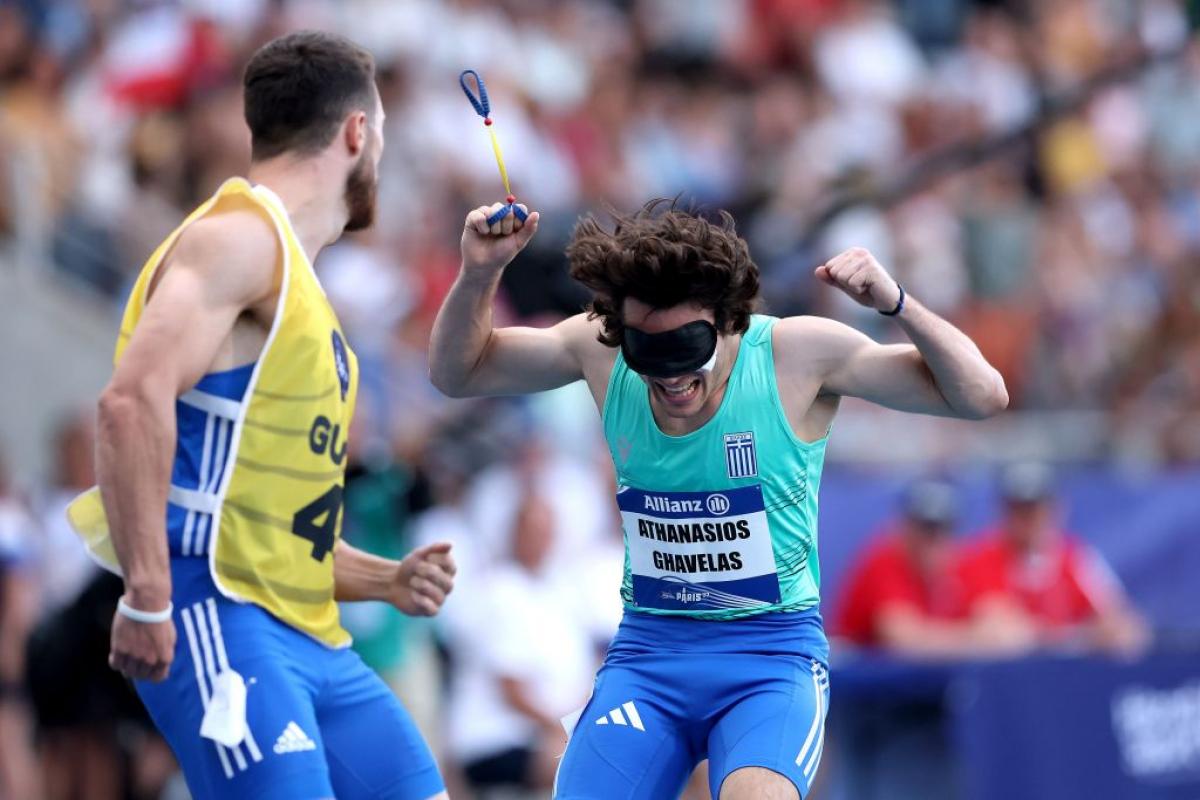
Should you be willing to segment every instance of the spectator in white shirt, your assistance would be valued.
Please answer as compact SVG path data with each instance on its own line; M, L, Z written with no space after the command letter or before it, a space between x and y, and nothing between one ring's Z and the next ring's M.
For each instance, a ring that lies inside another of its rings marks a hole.
M556 560L550 560L555 534L554 515L548 503L527 484L519 488L521 497L512 532L509 558L492 568L476 592L472 623L475 634L457 648L449 712L449 746L473 787L514 786L543 790L552 787L556 756L561 753L567 736L559 720L585 702L597 659L579 611L578 594L570 575L555 574Z

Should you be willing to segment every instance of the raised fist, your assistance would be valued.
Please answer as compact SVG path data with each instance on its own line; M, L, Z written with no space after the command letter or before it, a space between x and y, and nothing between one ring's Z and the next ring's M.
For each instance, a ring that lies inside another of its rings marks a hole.
M896 307L900 296L900 289L898 284L868 250L856 247L845 251L815 269L815 274L820 280L839 289L860 304L881 311L891 311Z
M495 273L502 269L525 247L537 230L539 219L538 212L531 212L523 223L515 214L509 213L504 218L489 226L486 220L504 206L502 202L488 206L481 206L471 211L466 217L461 242L463 271ZM520 210L525 211L525 206L519 205Z

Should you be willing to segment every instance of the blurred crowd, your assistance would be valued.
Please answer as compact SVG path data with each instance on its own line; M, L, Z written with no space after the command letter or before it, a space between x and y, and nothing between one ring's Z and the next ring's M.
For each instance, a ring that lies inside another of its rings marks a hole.
M88 290L115 315L145 257L194 205L248 163L249 139L241 116L240 67L261 42L299 26L339 30L374 51L387 122L376 229L344 239L316 265L362 363L362 384L347 488L345 536L371 551L393 556L433 539L452 539L461 568L459 586L435 627L371 605L345 609L358 649L404 698L463 786L548 785L559 718L579 706L619 617L620 523L611 500L612 478L588 394L573 387L522 401L447 401L429 385L424 355L433 316L458 267L458 234L466 210L504 195L485 134L456 83L463 67L485 76L516 196L543 213L538 239L505 278L501 319L542 323L578 311L584 298L566 277L562 249L577 216L667 196L701 209L731 209L764 274L765 304L774 314L825 313L886 339L896 332L813 279L812 267L850 245L868 246L915 296L965 329L1005 375L1016 411L1085 410L1105 414L1110 451L1170 463L1200 460L1200 60L1184 4L1165 0L686 0L0 0L0 269L36 270ZM92 483L89 414L62 425L56 478L40 488L0 479L0 784L16 797L91 798L173 796L170 758L102 666L114 587L85 558L62 516L67 498ZM1135 649L1145 634L1119 587L1093 555L1058 530L1045 481L1006 482L1007 517L968 554L945 548L954 505L938 483L913 488L900 519L859 566L886 575L838 600L836 630L857 644L935 656L1017 652L1052 643ZM36 723L38 752L19 747ZM961 156L952 170L938 169L948 152ZM1118 78L1080 91L1102 73Z
M765 275L765 304L776 314L815 312L842 318L882 338L896 331L812 279L812 267L849 245L867 245L922 301L966 329L1005 374L1015 410L1083 409L1107 413L1103 448L1173 463L1200 457L1200 273L1193 267L1200 241L1200 48L1190 46L1186 4L1172 0L743 0L572 0L176 0L8 0L0 7L0 242L14 261L53 266L116 303L153 246L225 177L246 171L249 138L241 118L239 73L250 52L269 37L302 25L342 31L374 50L388 122L377 229L342 242L317 265L364 360L370 433L378 445L410 454L450 409L424 381L423 355L432 316L457 266L457 235L465 210L503 195L485 134L456 86L457 71L470 66L486 77L516 194L543 213L543 231L505 284L509 316L540 321L575 312L584 298L565 276L562 247L578 214L668 196L699 208L733 210ZM942 170L946 153L973 153Z

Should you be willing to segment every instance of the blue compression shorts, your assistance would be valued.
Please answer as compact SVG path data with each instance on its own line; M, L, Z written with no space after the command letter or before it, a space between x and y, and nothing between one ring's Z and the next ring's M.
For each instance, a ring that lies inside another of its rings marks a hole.
M442 779L430 751L407 712L382 680L351 650L329 648L251 604L234 603L220 595L211 582L206 558L173 558L172 566L177 644L169 676L163 683L135 682L138 693L181 764L190 790L195 800L252 798L256 800L365 799L424 800L444 790ZM249 735L237 746L229 748L199 734L214 678L227 666L242 675L247 686L246 710Z
M821 758L828 701L828 646L818 611L814 610L791 613L775 613L731 621L709 621L627 612L597 677L593 694L573 730L558 773L555 800L656 800L677 797L697 763L708 757L710 789L715 799L725 778L740 767L763 767L789 778L803 799L808 793Z

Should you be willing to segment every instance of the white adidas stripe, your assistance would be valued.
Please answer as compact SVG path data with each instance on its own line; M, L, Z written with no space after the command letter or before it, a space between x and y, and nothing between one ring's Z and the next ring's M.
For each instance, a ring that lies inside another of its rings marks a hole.
M212 519L211 515L206 515L198 518L196 528L192 554L198 556L205 553L205 538L211 526Z
M233 422L210 416L209 420L216 419L215 433L212 451L208 463L207 475L202 471L200 487L202 492L211 498L214 509L218 506L215 493L222 474L227 445L231 435ZM206 537L212 527L211 512L209 518L202 520L198 526L193 546L193 555L202 555L206 553Z
M808 733L800 751L795 760L795 765L800 766L809 753L810 748L813 744L819 727L821 727L822 717L821 709L823 692L819 682L819 677L817 673L817 666L814 662L811 674L815 698L814 716Z
M632 700L613 709L607 714L596 719L595 724L600 725L606 725L610 723L620 726L632 727L640 731L646 731L641 718Z
M818 741L818 745L810 757L810 763L805 767L804 774L807 785L811 787L811 784L815 776L816 767L819 765L822 754L823 756L824 732L823 727Z
M189 555L190 553L192 538L197 516L195 512L190 510L186 513L181 545L181 551L183 555Z
M217 417L232 421L238 419L241 407L239 402L201 391L193 388L179 397L179 402Z
M812 662L812 675L815 697L814 721L807 738L795 762L798 767L803 763L803 774L807 786L811 786L823 752L825 729L824 723L826 711L824 695L828 687L828 673L818 662ZM816 733L815 742L812 740Z
M217 508L216 498L214 494L207 494L198 490L185 488L171 483L168 490L168 500L173 504L189 511L207 514L213 514Z
M187 510L182 534L181 551L183 555L205 555L210 544L213 517L220 508L219 492L227 464L233 454L235 422L227 416L240 403L193 390L180 397L181 402L206 412L205 426L201 447L196 490L174 485L169 486L168 498L171 503Z
M821 703L821 727L816 748L809 758L804 771L806 779L810 785L814 778L823 753L825 729L825 721L828 711L828 706L825 702L825 697L828 691L829 681L828 671L822 666L818 666L816 673L818 678L818 685L822 690L819 696Z
M205 664L206 671L210 685L215 685L217 673L211 644L209 638L208 625L202 604L196 602L192 607L195 617ZM230 748L239 770L244 771L248 766L240 745Z
M645 730L638 712L632 701L630 701L623 704L622 707L625 711L633 727L636 729L644 731Z
M197 484L200 491L204 490L208 475L214 429L218 419L210 413L206 418L201 450L201 459L198 470L198 477ZM191 555L194 535L197 522L197 515L193 510L189 510L186 516L181 547L182 555Z
M223 470L225 453L232 427L232 423L227 420L219 420L216 435L216 442L213 456L210 465L210 473L203 489L206 493L213 493L216 489Z
M206 436L198 478L198 487L200 492L207 492L211 474L216 468L216 450L219 445L220 433L222 429L223 420L216 416L211 414L207 417L206 428L212 426L212 437ZM204 552L203 544L205 531L209 517L197 515L191 551L184 550L184 555L199 555Z
M204 440L200 447L200 466L197 475L196 485L202 492L204 488L204 482L209 473L209 453L212 448L212 430L216 425L216 417L210 414L204 418ZM192 555L192 537L196 531L197 515L192 511L188 511L184 524L184 542L181 547L185 555Z
M206 601L211 628L216 651L217 661L222 672L227 671L230 667L220 625L215 599L210 597ZM244 742L254 762L262 761L262 755L254 737L252 730L247 719Z
M181 613L181 618L183 622L202 702L202 707L207 710L210 700L208 687L205 682L196 633L189 608L182 608ZM214 743L227 780L231 779L234 775L225 747L219 743Z

